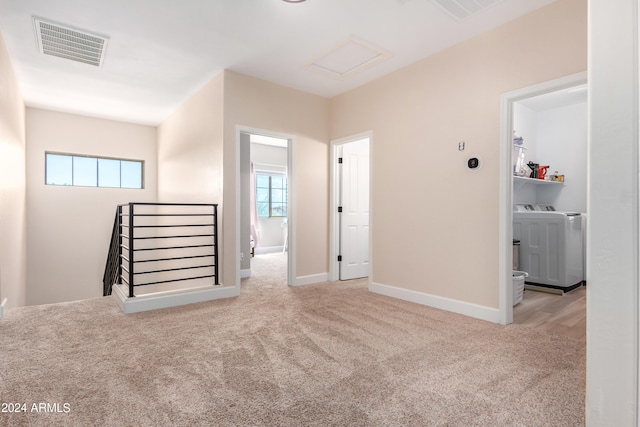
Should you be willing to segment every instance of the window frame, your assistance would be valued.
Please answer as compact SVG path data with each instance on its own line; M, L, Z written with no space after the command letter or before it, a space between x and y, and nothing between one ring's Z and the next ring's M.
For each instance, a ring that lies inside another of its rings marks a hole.
M263 203L258 200L258 189L266 189L266 187L258 187L258 176L264 176L269 178L268 197L268 216L260 216L260 209L257 209L258 219L279 218L287 218L289 214L289 203L288 196L289 186L287 173L283 172L269 171L258 170L254 172L256 177L255 181L256 205ZM273 215L273 191L272 178L274 177L284 178L284 187L276 188L276 190L283 190L284 202L275 202L284 207L285 215Z
M45 186L64 187L104 188L131 190L140 190L145 189L145 160L125 158L91 155L63 152L49 151L45 151L44 160L44 182ZM67 157L71 157L71 184L57 184L48 182L49 163L48 161L49 155ZM75 184L74 173L74 158L93 159L96 163L96 185L83 185ZM120 162L120 173L119 180L120 186L112 186L100 185L100 167L99 169L100 160L116 161ZM122 162L138 163L140 166L140 187L122 187L123 180L122 173Z

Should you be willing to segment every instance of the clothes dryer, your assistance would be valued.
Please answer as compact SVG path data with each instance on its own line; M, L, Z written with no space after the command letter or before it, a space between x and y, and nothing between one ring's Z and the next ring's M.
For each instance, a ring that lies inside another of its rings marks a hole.
M527 284L560 290L564 292L577 288L583 284L584 274L582 217L581 213L565 212L559 212L552 208L543 209L540 205L531 210L532 205L515 205L513 215L513 239L520 239L520 270L528 273Z

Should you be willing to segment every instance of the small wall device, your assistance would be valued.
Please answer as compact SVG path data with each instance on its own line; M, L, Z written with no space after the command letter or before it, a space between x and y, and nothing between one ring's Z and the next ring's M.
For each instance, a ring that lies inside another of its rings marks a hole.
M467 161L467 167L471 170L477 170L480 166L480 158L476 156L472 156L474 157L470 157Z

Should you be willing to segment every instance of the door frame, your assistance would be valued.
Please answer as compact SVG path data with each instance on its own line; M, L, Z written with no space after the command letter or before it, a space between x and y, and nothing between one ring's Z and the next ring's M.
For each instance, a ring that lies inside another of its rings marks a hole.
M512 240L513 228L513 201L512 140L514 103L536 96L569 88L587 83L587 72L581 72L516 90L511 92L505 93L501 96L499 192L499 323L505 325L513 322L513 286L512 281L513 259L513 244Z
M373 168L373 131L367 131L361 133L333 140L330 141L330 205L329 260L329 281L334 281L339 280L339 264L338 260L339 250L339 221L338 208L339 186L338 151L338 147L342 145L364 139L369 139L369 269L368 282L370 287L372 282L373 268L373 236L372 232L373 228L372 220L373 218L372 203L373 199L371 190L372 186Z
M241 133L261 135L271 137L283 139L287 139L287 183L288 187L287 196L287 231L288 235L287 266L287 286L294 286L296 278L296 199L295 164L296 136L294 135L241 125L236 125L236 141L235 145L236 153L236 184L235 188L236 196L236 213L241 213L240 156ZM235 232L236 246L240 251L241 245L241 221L237 219ZM241 266L240 257L238 254L236 265L236 276L240 284L240 274Z

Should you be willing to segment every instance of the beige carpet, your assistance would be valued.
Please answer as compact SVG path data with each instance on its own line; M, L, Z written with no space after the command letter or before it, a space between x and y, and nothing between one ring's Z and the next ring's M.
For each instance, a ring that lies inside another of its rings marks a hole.
M242 280L242 290L244 293L256 291L260 292L269 291L274 288L285 288L287 281L287 254L278 253L257 255L251 259L251 277Z
M130 426L264 426L579 426L584 424L584 344L517 325L505 327L369 293L362 281L329 283L296 288L282 286L282 278L251 278L244 283L241 297L131 315L122 315L110 297L70 303L10 309L0 324L0 403L27 403L26 413L0 413L0 425ZM33 404L49 403L48 412L32 412Z

